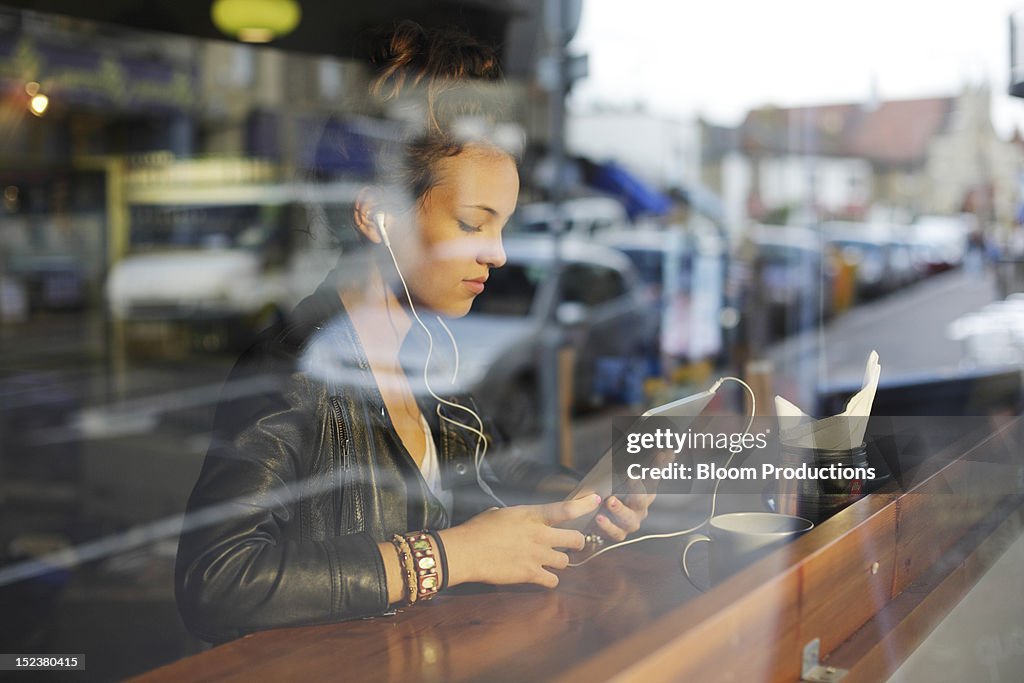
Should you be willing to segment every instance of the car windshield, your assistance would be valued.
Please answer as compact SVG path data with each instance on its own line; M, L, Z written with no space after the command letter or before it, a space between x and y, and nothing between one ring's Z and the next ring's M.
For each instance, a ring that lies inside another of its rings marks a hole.
M508 264L503 267L492 270L486 283L485 289L476 299L471 310L471 314L522 317L529 315L540 283L546 271L542 266L529 264Z

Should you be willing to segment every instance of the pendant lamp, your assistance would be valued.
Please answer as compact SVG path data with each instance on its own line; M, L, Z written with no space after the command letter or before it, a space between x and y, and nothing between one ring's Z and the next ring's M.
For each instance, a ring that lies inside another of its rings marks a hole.
M211 17L214 24L224 34L244 42L265 43L284 36L293 31L301 20L301 9L298 0L214 0L211 9Z

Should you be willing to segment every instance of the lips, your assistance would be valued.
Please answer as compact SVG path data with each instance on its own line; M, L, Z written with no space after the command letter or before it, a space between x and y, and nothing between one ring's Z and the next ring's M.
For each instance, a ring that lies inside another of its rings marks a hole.
M481 294L484 290L487 277L485 276L480 278L470 279L464 279L462 282L465 287L474 294Z

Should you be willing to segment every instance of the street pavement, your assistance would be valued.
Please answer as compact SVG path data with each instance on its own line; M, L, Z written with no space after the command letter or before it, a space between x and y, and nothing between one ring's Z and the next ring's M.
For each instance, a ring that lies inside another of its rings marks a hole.
M856 308L821 327L786 339L769 350L764 356L773 364L776 392L811 410L814 406L815 392L834 385L861 381L869 352L878 350L883 381L903 376L944 375L958 371L967 363L961 343L950 338L947 329L949 323L959 316L976 311L996 298L995 280L988 274L960 269L940 274L886 297Z

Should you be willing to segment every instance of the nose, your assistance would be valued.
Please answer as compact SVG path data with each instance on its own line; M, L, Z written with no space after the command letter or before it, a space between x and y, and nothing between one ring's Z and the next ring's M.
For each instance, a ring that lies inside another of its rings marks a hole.
M481 264L496 268L502 267L507 262L507 257L503 247L502 237L499 233L496 237L486 240L477 256L477 262Z

